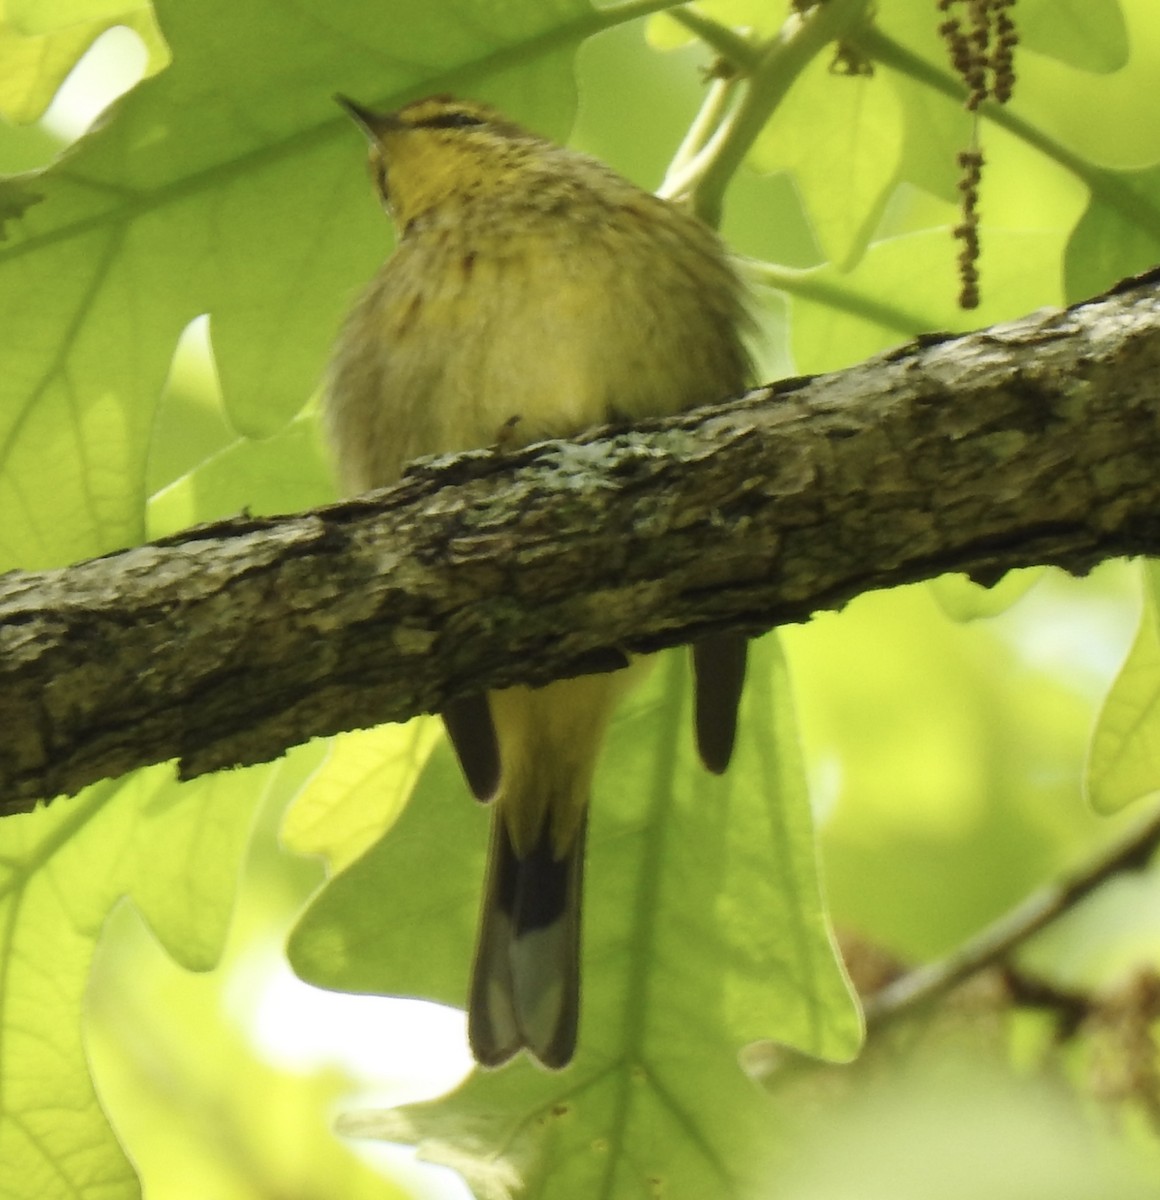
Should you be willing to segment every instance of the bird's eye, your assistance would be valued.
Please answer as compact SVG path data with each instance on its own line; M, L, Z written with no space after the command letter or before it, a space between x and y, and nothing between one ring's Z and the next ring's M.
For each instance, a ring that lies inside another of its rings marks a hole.
M483 125L485 121L481 117L466 111L454 110L436 114L417 123L423 126L433 128L460 128Z

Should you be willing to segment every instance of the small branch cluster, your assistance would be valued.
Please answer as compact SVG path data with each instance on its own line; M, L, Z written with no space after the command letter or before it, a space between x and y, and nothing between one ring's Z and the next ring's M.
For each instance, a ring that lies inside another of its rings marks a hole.
M1134 1107L1143 1113L1155 1131L1160 1132L1160 1060L1156 1035L1157 1023L1160 1019L1160 975L1149 965L1133 973L1121 986L1099 997L1083 1027L1088 1042L1087 1075L1093 1093L1106 1103Z
M997 1021L1018 1011L1041 1013L1053 1022L1050 1051L1067 1046L1074 1048L1090 1093L1105 1104L1137 1109L1160 1133L1160 1048L1157 1044L1157 1026L1160 1021L1160 972L1145 962L1110 987L1101 989L1064 986L1028 971L1020 962L1021 952L1037 934L1072 912L1113 879L1152 868L1160 842L1160 809L1156 810L1077 869L1033 893L999 919L940 960L909 969L889 952L853 934L840 937L840 948L849 976L863 1003L868 1036L868 1055L898 1045L887 1033L896 1027L903 1039L917 1021L929 1032L929 1021L992 1018ZM747 1047L741 1060L749 1073L767 1086L781 1086L821 1065L767 1041Z
M1160 974L1149 964L1139 966L1114 987L1099 991L1060 987L1008 965L1001 973L1008 1006L1040 1011L1053 1018L1055 1045L1074 1044L1080 1053L1084 1077L1091 1094L1106 1105L1135 1108L1160 1133L1160 1050L1155 1033L1160 1016Z
M959 304L964 310L977 307L980 300L978 283L979 235L978 197L983 161L978 145L977 113L985 100L992 99L1001 105L1010 99L1015 81L1013 53L1018 37L1011 11L1016 0L937 0L938 10L946 15L937 30L946 43L952 67L962 80L967 90L965 106L974 117L971 148L958 153L958 162L963 173L959 185L962 202L962 219L952 232L963 245L958 258L961 285ZM963 3L966 7L965 22L957 13Z

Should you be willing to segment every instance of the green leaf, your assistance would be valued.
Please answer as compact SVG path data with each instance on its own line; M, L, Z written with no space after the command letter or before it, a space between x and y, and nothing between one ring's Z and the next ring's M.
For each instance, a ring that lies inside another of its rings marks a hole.
M1051 571L1013 610L993 620L965 624L948 620L925 585L864 593L838 613L823 613L784 632L819 810L826 815L822 839L829 905L838 929L853 932L913 963L944 954L1107 838L1109 831L1081 800L1079 783L1094 711L1086 690L1091 660L1107 656L1106 628L1091 620L1091 608L1107 601L1107 581L1118 576L1118 564L1080 582Z
M1017 315L1052 300L1058 287L1058 257L1064 233L1018 233L985 228L982 235L983 305L967 314L957 306L956 246L946 229L938 229L875 242L855 269L844 275L830 266L802 272L768 272L764 280L791 297L793 353L797 369L804 373L831 370L849 365L929 330L963 330Z
M957 204L960 198L958 187L963 172L957 163L958 150L970 144L972 119L962 105L903 75L897 75L893 81L903 111L904 135L898 177L921 188L949 203Z
M19 220L28 208L42 200L43 196L20 177L0 179L0 241L6 237L5 227L8 222Z
M726 26L745 32L746 36L756 41L771 38L779 29L786 18L782 6L769 4L764 0L703 0L689 6L695 13ZM648 41L654 48L664 51L677 49L697 40L696 35L685 26L666 13L659 13L649 19L647 26Z
M878 67L892 82L901 105L904 133L898 177L926 190L948 202L958 204L957 186L961 172L956 163L956 153L970 144L974 119L965 110L962 100L931 85L938 78L953 89L947 45L936 33L942 16L933 5L915 4L907 0L885 0L876 8L874 26L915 57L910 71Z
M943 611L954 620L964 622L1000 614L1015 604L1042 578L1043 568L1008 571L995 585L984 587L962 574L947 574L930 581L928 585Z
M859 258L878 220L897 173L902 147L902 111L890 78L882 71L871 76L834 74L827 60L819 57L804 70L776 114L759 137L750 156L752 165L763 172L790 171L799 187L818 242L828 260L845 269Z
M983 221L1029 230L1053 228L1079 188L1088 192L1087 208L1070 219L1075 231L1066 256L1066 300L1083 299L1156 262L1160 237L1160 208L1154 164L1160 156L1160 124L1138 119L1139 101L1160 70L1160 9L1134 3L1128 13L1132 52L1125 65L1109 74L1095 75L1055 58L1016 52L1017 83L1013 102L997 113L979 132L985 159L980 205ZM947 102L961 88L948 69L945 49L918 8L894 1L882 9L878 23L893 41L871 41L897 78L908 121L900 176L949 200L957 179L952 167L955 153L970 144L969 127ZM1092 5L1044 3L1033 10L1048 19L1088 21ZM1100 7L1108 31L1119 22L1115 9ZM981 274L984 296L990 291L986 267ZM1022 4L1016 18L1023 30Z
M1160 70L1160 8L1136 0L1125 9L1131 52L1123 63L1110 73L1095 74L1055 57L1021 53L1022 46L1016 49L1015 66L1017 77L1011 112L1079 158L1078 170L1082 177L1084 166L1138 169L1154 164L1160 156L1160 124L1140 117L1140 96L1147 94ZM1056 29L1056 4L1044 3L1044 28ZM1098 58L1105 58L1105 49L1097 36L1088 43L1089 52ZM1072 14L1097 7L1080 2L1065 6ZM1049 144L1041 148L1051 155L1056 149ZM1022 13L1016 15L1022 31Z
M342 310L382 259L388 243L387 224L366 182L361 137L330 99L337 89L385 107L422 92L466 90L496 102L517 117L533 109L539 129L562 134L575 102L569 63L578 41L603 23L583 0L497 4L484 0L452 7L415 6L407 0L334 6L311 0L277 21L254 0L188 4L163 0L157 14L175 56L171 67L121 99L114 114L34 184L44 198L9 225L9 242L0 247L0 371L7 399L0 411L0 563L30 567L59 564L142 539L147 458L156 403L179 332L198 314L212 311L215 351L230 421L246 437L269 436L298 412L320 377Z
M151 539L165 536L199 522L232 516L244 511L259 515L285 513L328 503L335 498L334 484L318 437L316 413L307 411L270 437L262 440L236 439L149 500L147 533Z
M1098 294L1121 279L1148 268L1160 260L1160 166L1136 172L1094 171L1089 177L1091 192L1089 204L1068 245L1064 264L1067 300L1073 302Z
M1122 154L1129 145L1155 144L1158 132L1154 122L1135 120L1140 95L1155 77L1160 48L1157 44L1158 14L1155 6L1133 0L1126 13L1117 0L1020 0L1014 19L1019 40L1014 50L1015 87L1007 110L1096 161L1130 163ZM961 84L951 66L949 48L936 29L945 17L933 7L904 0L882 0L876 11L875 25L943 76L961 94ZM991 135L988 121L979 130L984 152ZM958 138L944 148L951 151L966 148L967 141ZM945 100L945 94L937 84L939 100L928 87L927 102ZM1092 113L1099 111L1102 120L1092 121ZM910 114L922 120L919 110Z
M628 1198L656 1195L680 1199L767 1197L774 1154L769 1133L778 1111L728 1059L710 1064L676 1054L654 1063L588 1063L560 1077L549 1077L530 1068L471 1076L463 1087L446 1100L381 1111L361 1111L339 1117L338 1129L346 1135L417 1146L421 1158L458 1170L479 1200L499 1200L527 1196Z
M440 725L431 718L419 718L404 725L387 725L332 737L326 759L303 787L286 814L280 837L286 849L302 856L321 856L331 872L341 871L376 843L399 815L438 739Z
M1095 72L1112 72L1124 66L1128 59L1129 41L1123 13L1118 0L1021 0L1015 17L1018 29L1020 49L1050 56L1079 69Z
M766 1037L818 1057L848 1060L860 1042L860 1021L830 941L818 887L811 818L794 731L788 682L776 639L754 644L736 760L726 777L712 777L699 768L688 736L688 690L683 656L670 656L626 703L612 730L595 791L586 884L584 997L579 1052L569 1071L548 1077L525 1062L479 1078L440 1104L385 1117L381 1136L418 1141L426 1152L452 1162L487 1194L480 1178L511 1174L530 1194L630 1196L655 1187L671 1198L756 1194L770 1110L736 1063L745 1044ZM410 804L385 839L328 886L300 922L289 944L294 968L312 983L345 990L421 996L463 1004L487 838L488 812L470 801L449 751L436 752Z
M115 26L127 26L140 36L148 51L147 74L154 74L168 62L168 52L149 5L113 0L108 3L80 0L75 4L27 3L23 0L9 0L0 14L0 60L5 68L0 73L0 114L15 125L36 121L45 111L62 82L100 34Z
M7 21L22 34L29 35L50 33L84 24L102 22L108 25L119 22L130 13L147 9L147 4L126 2L126 0L5 0L5 16Z
M1143 565L1144 599L1135 640L1103 704L1092 738L1085 779L1087 796L1098 813L1112 813L1160 789L1160 564L1150 560Z
M108 1126L90 1082L80 1026L92 952L110 907L124 894L132 898L168 952L188 969L207 970L217 962L230 916L238 870L267 768L210 777L178 786L168 765L143 770L119 783L106 782L29 814L6 818L0 828L0 1070L5 1100L0 1113L0 1161L5 1169L0 1189L19 1200L126 1200L139 1194L133 1172Z

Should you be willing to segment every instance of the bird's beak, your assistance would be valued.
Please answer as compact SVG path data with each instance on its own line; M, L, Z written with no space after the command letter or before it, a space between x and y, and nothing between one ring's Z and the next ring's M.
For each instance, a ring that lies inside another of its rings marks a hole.
M378 113L361 105L341 94L335 94L334 99L363 130L366 135L373 140L377 140L387 131L398 128L399 123L395 115Z

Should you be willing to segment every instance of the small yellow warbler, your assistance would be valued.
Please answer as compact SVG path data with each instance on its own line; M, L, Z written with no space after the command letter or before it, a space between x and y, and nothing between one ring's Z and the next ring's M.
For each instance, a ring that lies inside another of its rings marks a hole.
M642 190L595 160L536 136L484 105L439 95L382 115L339 97L369 137L372 176L399 234L396 248L350 313L335 348L327 382L326 415L343 485L350 493L390 484L416 456L570 435L603 422L670 413L741 392L751 369L741 336L747 322L743 289L716 235L683 210ZM442 715L471 789L493 806L490 854L469 1003L469 1036L478 1062L497 1066L524 1048L547 1066L563 1067L574 1053L579 1015L580 902L587 809L595 763L610 712L638 669L638 662L623 670L531 687L513 687L454 702ZM697 745L710 769L724 771L731 752L745 658L744 638L718 635L695 645Z

